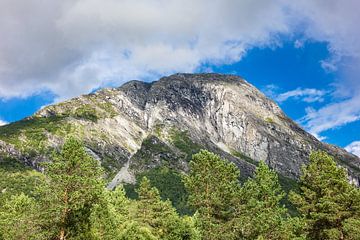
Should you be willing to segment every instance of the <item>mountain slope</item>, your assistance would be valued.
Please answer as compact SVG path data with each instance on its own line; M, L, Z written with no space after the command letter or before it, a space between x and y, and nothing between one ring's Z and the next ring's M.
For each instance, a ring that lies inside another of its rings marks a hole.
M181 171L187 171L187 164L193 154L203 147L219 154L238 165L243 176L250 175L258 161L263 160L282 175L294 179L299 177L301 166L307 162L309 153L313 150L325 150L339 159L339 163L347 168L355 183L359 185L360 167L360 159L340 148L320 142L302 129L285 115L277 105L244 80L236 76L216 74L176 74L152 83L146 83L139 81L131 81L118 88L104 89L92 94L82 96L59 104L46 107L27 119L0 127L0 151L4 155L10 155L19 158L28 165L38 167L40 162L47 159L52 149L62 143L66 135L73 134L83 139L90 154L99 159L107 171L111 188L120 181L133 182L136 174L162 165Z

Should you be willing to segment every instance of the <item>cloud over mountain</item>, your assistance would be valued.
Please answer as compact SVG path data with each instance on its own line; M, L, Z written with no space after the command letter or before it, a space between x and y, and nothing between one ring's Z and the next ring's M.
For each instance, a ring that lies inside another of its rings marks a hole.
M328 0L285 1L281 0L270 1L262 0L254 1L218 0L214 1L166 0L151 1L111 0L102 1L86 0L41 1L37 0L20 1L16 0L2 0L0 4L0 33L1 37L0 46L0 98L25 97L45 90L54 92L60 100L85 93L102 86L112 84L118 85L129 79L138 78L152 80L159 76L177 72L192 72L200 69L204 64L219 65L239 61L250 48L261 46L281 46L281 36L293 36L300 33L303 37L296 46L301 47L306 40L327 42L332 56L323 60L322 65L327 71L339 71L345 74L336 82L337 90L334 102L322 108L309 111L304 126L318 134L327 129L337 127L357 119L360 114L360 101L356 98L360 93L359 72L360 60L360 30L357 25L360 20L358 12L360 2L355 0L344 1ZM331 119L332 113L341 115L336 121ZM350 111L341 107L346 104L353 107Z
M360 158L360 141L355 141L353 142L344 148L347 150L347 151L353 153L353 154L359 156Z

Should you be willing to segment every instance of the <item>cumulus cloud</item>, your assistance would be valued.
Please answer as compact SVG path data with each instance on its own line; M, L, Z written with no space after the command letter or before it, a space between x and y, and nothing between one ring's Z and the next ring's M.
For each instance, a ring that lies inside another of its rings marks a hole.
M319 135L326 130L339 128L349 123L360 120L360 78L359 80L360 72L360 60L357 60L353 57L352 57L338 65L339 67L341 81L337 80L334 84L336 90L333 93L333 101L330 103L318 109L314 109L308 108L306 116L301 120L306 129L313 133Z
M360 96L355 96L346 100L329 104L321 108L316 110L312 108L307 108L306 111L307 113L305 117L300 120L312 134L316 135L329 129L339 128L344 125L355 121L360 120Z
M192 72L207 63L219 65L239 61L251 47L281 46L280 35L292 36L303 33L301 39L295 42L295 47L302 47L306 40L327 42L331 56L320 63L326 71L350 72L354 69L360 69L360 29L357 25L360 20L360 1L318 0L291 1L279 0L270 1L264 0L216 0L212 1L198 0L157 0L153 1L141 0L136 1L128 0L65 0L59 1L21 0L1 0L0 5L0 98L25 97L41 91L51 91L57 95L59 100L78 95L109 84L118 85L130 79L144 79L153 80L162 75L178 72ZM318 109L312 109L304 119L304 126L318 134L327 129L337 127L358 119L360 106L358 99L360 92L358 74L345 74L336 82L337 89L334 93L335 102ZM321 100L315 93L315 97L303 98L309 102ZM336 120L333 114L338 115Z
M89 91L94 88L111 83L118 84L133 78L154 78L158 76L175 72L192 72L204 63L221 64L238 61L249 47L277 44L275 34L288 32L282 5L264 0L252 1L221 0L216 1L164 0L151 1L113 0L99 1L95 0L57 1L43 1L33 0L25 1L3 0L0 4L0 34L2 38L0 44L0 97L26 96L45 89L51 90L61 98L65 98Z
M327 91L321 90L306 88L307 89L298 88L297 89L285 92L278 95L275 99L279 102L283 102L289 99L294 99L303 101L308 103L317 102L321 102L325 99L323 98Z
M360 141L355 141L353 142L344 148L349 152L354 154L360 157Z
M318 41L324 41L329 43L328 47L330 52L332 53L329 59L325 59L319 64L327 71L338 71L339 77L334 84L336 90L333 94L333 101L330 103L318 109L307 108L307 114L302 120L303 126L317 136L323 132L330 129L338 128L348 123L360 120L360 78L360 28L356 25L360 20L360 15L356 12L360 7L360 1L352 0L347 1L327 0L316 0L314 1L291 1L291 11L304 19L306 37Z

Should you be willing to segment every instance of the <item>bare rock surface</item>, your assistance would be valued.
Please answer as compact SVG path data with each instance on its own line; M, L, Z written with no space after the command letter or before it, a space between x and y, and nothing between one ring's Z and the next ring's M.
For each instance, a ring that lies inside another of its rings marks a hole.
M268 98L253 86L238 76L217 74L175 74L151 83L146 83L136 80L128 82L119 88L103 89L93 94L81 96L66 102L44 108L33 116L22 121L41 121L55 119L60 126L68 126L65 130L50 131L44 128L44 139L42 143L45 149L52 148L61 143L65 135L72 134L81 138L93 155L97 157L112 175L113 179L109 185L110 189L121 181L133 183L135 174L150 168L165 165L183 172L187 171L191 154L202 148L208 149L217 153L236 164L244 175L250 175L258 162L262 160L282 175L296 180L301 175L301 166L307 163L310 152L316 150L324 150L337 158L340 165L348 169L354 183L359 184L360 168L360 159L338 147L320 142L287 117L275 102ZM17 145L10 142L17 137L22 144L32 140L26 138L26 128L22 131L5 135L2 131L10 132L12 124L0 128L0 152L20 158L26 159L36 165L36 157L30 156ZM38 151L39 155L46 157L48 153Z

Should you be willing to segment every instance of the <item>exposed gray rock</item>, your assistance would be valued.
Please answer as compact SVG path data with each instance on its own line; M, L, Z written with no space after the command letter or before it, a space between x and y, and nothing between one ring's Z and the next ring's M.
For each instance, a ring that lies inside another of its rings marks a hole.
M109 166L121 171L111 184L111 188L119 181L133 181L133 175L137 172L164 164L182 171L187 171L190 152L187 145L193 145L194 149L205 148L218 153L237 164L243 175L249 175L253 172L256 162L262 160L282 175L295 179L299 177L302 165L307 163L310 152L314 150L324 150L338 158L339 164L347 168L354 183L358 184L360 173L360 159L340 148L319 141L300 127L285 115L276 103L269 99L253 86L238 76L217 74L176 74L152 83L146 83L139 81L131 81L116 89L104 89L92 94L79 97L61 104L47 107L39 111L35 116L46 118L57 116L65 116L65 121L71 124L84 141L93 154L102 159L111 159L117 164ZM93 106L98 118L96 123L75 115L68 115L79 106ZM0 151L5 151L18 156L15 149L4 149L6 145L0 141ZM56 139L59 137L48 134L48 139ZM60 141L52 141L53 144Z

